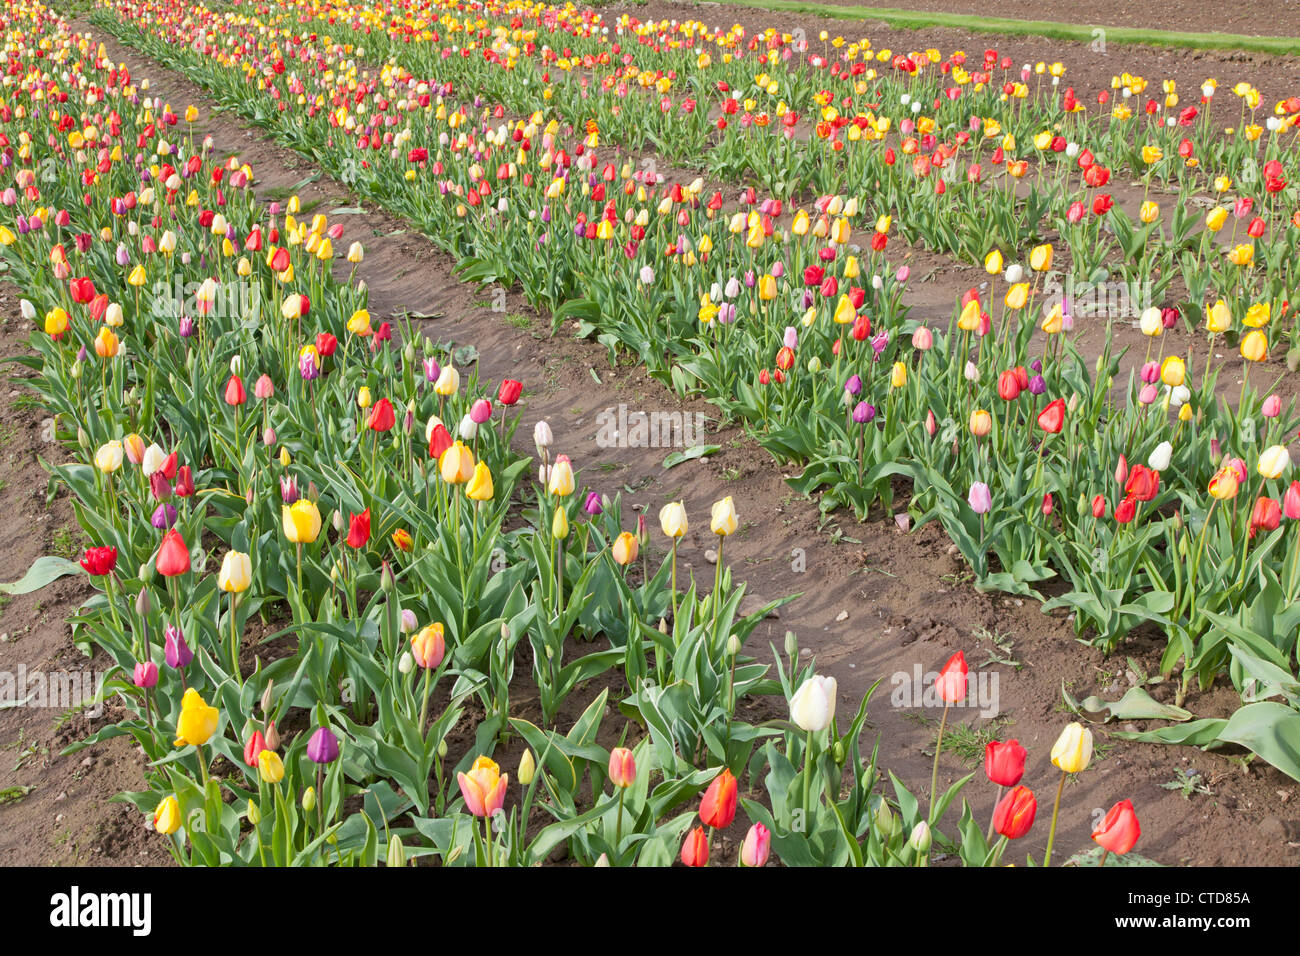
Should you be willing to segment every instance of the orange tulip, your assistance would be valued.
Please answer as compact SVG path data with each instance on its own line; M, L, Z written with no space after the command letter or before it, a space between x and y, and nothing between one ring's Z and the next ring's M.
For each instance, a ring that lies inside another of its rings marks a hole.
M497 764L486 756L478 756L468 773L458 773L458 783L468 811L475 816L482 817L492 816L503 807L508 785L508 775L501 775Z

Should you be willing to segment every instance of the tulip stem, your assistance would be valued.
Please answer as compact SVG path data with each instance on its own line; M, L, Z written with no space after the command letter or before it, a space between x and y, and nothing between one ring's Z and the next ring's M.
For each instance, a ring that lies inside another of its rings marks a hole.
M671 581L672 609L673 614L674 628L676 623L677 615L677 554L679 538L674 536L672 550Z
M992 842L995 830L994 825L994 821L996 817L997 808L1001 801L1005 788L999 784L997 795L993 807L993 811L986 836L986 844L991 844Z
M429 685L432 668L425 668L422 692L422 701L419 725L420 732L422 740L426 733L429 698Z
M946 718L950 704L945 703L937 738L934 757L930 793L930 812L928 822L932 825L937 822L935 815L937 789L938 767L944 731L946 727Z
M1110 851L1103 848L1103 852L1098 863L1098 867L1104 867Z
M1067 774L1063 769L1054 803L1051 824L1043 865L1045 867L1049 867L1053 848L1060 804Z
M718 535L718 544L717 561L715 571L715 584L713 594L713 632L715 640L717 635L718 607L721 597L721 593L723 558L723 547L726 536Z
M615 850L617 855L621 840L621 832L624 804L624 800L627 787L620 787L619 792L618 811L616 825L616 831Z
M236 604L237 596L233 591L230 596L230 618L231 640L231 654L232 674L238 683L242 685L242 676L239 668L238 659L239 646L236 625Z
M806 816L811 815L811 781L814 768L813 761L813 750L814 744L813 731L809 730L806 734L805 760L803 790L803 805ZM809 824L805 818L805 827Z

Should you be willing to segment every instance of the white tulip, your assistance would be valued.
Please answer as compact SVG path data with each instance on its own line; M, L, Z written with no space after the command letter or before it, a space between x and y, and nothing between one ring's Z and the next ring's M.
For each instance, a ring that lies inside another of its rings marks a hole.
M1148 459L1148 467L1155 471L1163 471L1168 468L1171 460L1172 450L1172 444L1168 441L1162 441L1153 451Z
M796 692L790 702L791 720L804 732L818 732L829 726L834 716L837 696L837 684L834 678L814 675L807 680Z

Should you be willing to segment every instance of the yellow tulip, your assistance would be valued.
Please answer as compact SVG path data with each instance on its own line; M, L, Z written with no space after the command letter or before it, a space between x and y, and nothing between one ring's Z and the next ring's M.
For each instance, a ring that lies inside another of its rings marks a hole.
M472 451L461 441L457 440L451 447L446 450L439 461L440 473L443 480L449 484L463 484L469 481L473 476L475 462Z
M1021 282L1013 285L1008 289L1004 301L1008 309L1017 310L1023 308L1027 303L1030 288L1029 284Z
M575 482L573 470L568 458L560 457L551 468L548 484L548 492L558 497L566 497L572 494L575 489Z
M1268 355L1268 342L1265 333L1258 329L1253 329L1242 338L1240 345L1240 353L1246 360L1254 362L1261 362L1266 360Z
M1257 468L1260 475L1267 479L1278 479L1289 467L1291 463L1288 448L1284 445L1274 445L1266 449L1261 453Z
M1179 356L1169 356L1163 362L1161 368L1161 379L1164 384L1172 388L1183 385L1185 380L1185 364Z
M181 713L178 719L175 746L191 745L202 746L216 733L219 715L217 709L208 705L194 688L189 688L183 696Z
M659 515L662 530L665 535L671 538L681 538L687 533L688 529L687 517L683 501L669 503L662 508Z
M711 514L711 532L721 537L734 533L738 525L738 521L733 499L730 495L713 504Z
M1227 209L1223 207L1216 207L1207 214L1205 222L1207 228L1211 231L1216 233L1222 229L1226 222L1228 215Z
M260 751L257 757L259 775L262 781L272 784L278 784L283 778L285 774L285 768L281 757L273 750L265 749Z
M984 265L986 272L990 275L997 275L1001 273L1003 269L1003 257L999 250L993 249L985 258Z
M491 501L494 495L494 488L491 474L489 468L483 461L479 461L475 466L473 475L466 488L466 497L472 500L481 501Z
M1091 761L1093 749L1093 740L1091 731L1078 722L1072 722L1066 726L1051 749L1051 762L1066 773L1078 773L1087 768Z
M1156 202L1148 200L1143 202L1139 211L1139 218L1143 223L1148 224L1155 222L1159 217L1159 206Z
M363 337L370 335L372 331L370 324L370 315L368 311L364 309L360 309L353 313L347 323L347 330L352 334Z
M1250 328L1261 328L1269 323L1271 316L1271 307L1269 303L1256 303L1249 306L1243 320L1243 324Z
M896 389L903 388L907 382L907 367L901 360L894 363L891 374L891 387Z
M1206 322L1207 330L1213 334L1220 334L1227 331L1231 327L1232 321L1231 312L1224 300L1220 299L1208 310Z
M1239 267L1247 267L1253 262L1254 248L1253 244L1239 244L1228 253L1228 260Z
M552 523L552 537L556 540L562 540L568 537L569 530L569 526L565 508L557 508Z
M614 561L621 566L626 566L636 560L639 550L639 543L635 535L630 532L624 531L616 539L611 550Z
M1053 247L1049 244L1045 243L1034 247L1031 251L1030 256L1030 263L1032 270L1040 272L1046 271L1051 268L1053 256Z
M291 505L282 506L282 524L286 538L291 542L297 544L309 544L315 541L321 529L322 520L319 510L314 502L306 498L300 498Z
M181 824L181 813L178 801L174 795L169 795L158 804L153 815L153 821L154 831L163 835L171 835L179 829Z

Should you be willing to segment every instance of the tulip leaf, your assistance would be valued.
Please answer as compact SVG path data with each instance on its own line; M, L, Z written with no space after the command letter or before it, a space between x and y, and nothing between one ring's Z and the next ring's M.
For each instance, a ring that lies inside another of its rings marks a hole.
M1175 726L1167 726L1144 732L1113 732L1113 736L1120 739L1151 743L1159 743L1205 747L1210 747L1218 741L1219 735L1228 722L1225 718L1207 718Z
M21 579L12 583L0 583L0 592L12 595L28 594L41 589L61 577L78 573L81 569L78 563L57 556L47 555L37 559Z
M1250 703L1235 712L1219 734L1219 740L1244 746L1292 778L1300 781L1300 713L1285 705L1270 701Z
M1185 709L1155 701L1143 687L1133 687L1117 702L1107 702L1094 695L1079 701L1074 699L1062 685L1062 694L1067 706L1074 712L1092 721L1104 723L1113 720L1133 720L1164 719L1182 722L1192 719L1194 715Z
M714 454L720 451L721 445L697 445L680 452L671 453L664 459L663 468L670 469L686 461Z

